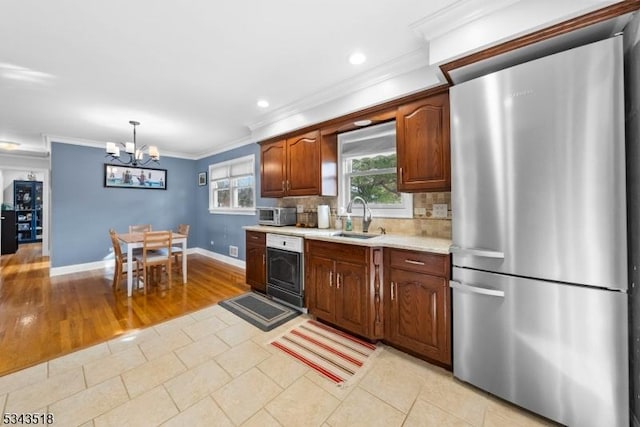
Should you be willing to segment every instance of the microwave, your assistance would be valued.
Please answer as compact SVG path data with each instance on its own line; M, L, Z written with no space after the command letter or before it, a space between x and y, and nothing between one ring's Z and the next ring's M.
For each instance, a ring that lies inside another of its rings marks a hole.
M258 215L258 224L263 225L279 226L294 225L296 224L296 208L280 207L257 207Z

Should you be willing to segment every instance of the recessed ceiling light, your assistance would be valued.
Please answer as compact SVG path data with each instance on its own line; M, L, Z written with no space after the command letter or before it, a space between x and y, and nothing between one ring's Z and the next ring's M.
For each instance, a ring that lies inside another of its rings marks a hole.
M269 102L267 100L263 99L259 99L257 102L257 106L261 108L265 108L269 107Z
M359 126L366 126L371 124L373 122L370 120L366 119L364 120L359 120L354 122L354 125Z
M359 65L365 62L366 61L366 57L363 53L359 52L353 52L349 57L349 62L354 65Z

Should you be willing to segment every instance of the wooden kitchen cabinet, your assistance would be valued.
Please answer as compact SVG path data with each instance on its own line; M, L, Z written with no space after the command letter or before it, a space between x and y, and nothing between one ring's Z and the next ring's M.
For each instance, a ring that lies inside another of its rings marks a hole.
M313 131L305 134L286 139L286 171L287 175L286 186L286 196L307 196L320 194L320 135L319 131Z
M321 136L318 130L289 137L284 139L261 144L261 196L278 198L289 196L312 196L316 195L333 196L337 195L337 142L333 135Z
M399 107L396 114L397 162L397 190L404 192L419 192L450 191L451 185L449 105L449 92L443 92Z
M451 335L450 290L448 283L450 275L450 256L444 255L396 249L385 249L385 270L386 276L384 288L385 302L385 341L392 345L439 364L447 368L451 368Z
M261 197L309 196L320 194L320 135L319 131L313 131L305 134L266 144L261 146Z
M245 273L246 283L250 285L255 290L266 294L266 233L251 231L246 231L246 256Z
M375 277L375 272L379 272L379 266L371 268L375 256L381 249L320 241L307 240L305 252L307 261L306 287L307 303L310 314L355 334L371 339L382 338L382 319L379 292L380 294L379 282ZM381 324L377 327L376 322Z
M336 309L334 289L335 266L335 262L332 258L328 258L320 255L315 255L308 253L308 272L305 292L308 297L308 305L309 311L317 317L324 319L335 324L335 313Z
M287 177L286 170L286 140L281 140L266 144L261 146L261 193L262 197L272 197L276 198L285 196L285 186Z

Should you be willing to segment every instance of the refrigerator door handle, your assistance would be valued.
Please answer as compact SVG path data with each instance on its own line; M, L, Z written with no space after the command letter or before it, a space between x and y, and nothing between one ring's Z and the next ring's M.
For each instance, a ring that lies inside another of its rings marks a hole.
M471 248L462 248L456 245L452 245L450 248L450 252L454 254L465 255L469 255L490 258L504 259L504 253L502 252L483 249Z
M463 291L490 296L504 298L504 291L484 288L475 286L468 285L463 283L451 280L449 283L451 288L457 289Z

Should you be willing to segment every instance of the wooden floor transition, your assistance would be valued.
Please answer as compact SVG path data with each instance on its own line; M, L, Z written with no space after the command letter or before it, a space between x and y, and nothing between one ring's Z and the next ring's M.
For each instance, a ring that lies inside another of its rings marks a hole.
M135 292L131 298L127 298L125 279L122 288L114 292L112 288L112 271L97 270L49 278L49 258L41 256L41 243L20 245L17 254L0 256L0 376L112 338L130 330L146 327L214 304L224 299L246 292L250 288L245 284L244 270L197 254L189 255L188 266L188 283L184 287L181 282L181 275L174 273L172 289L154 289L146 296L141 292Z

